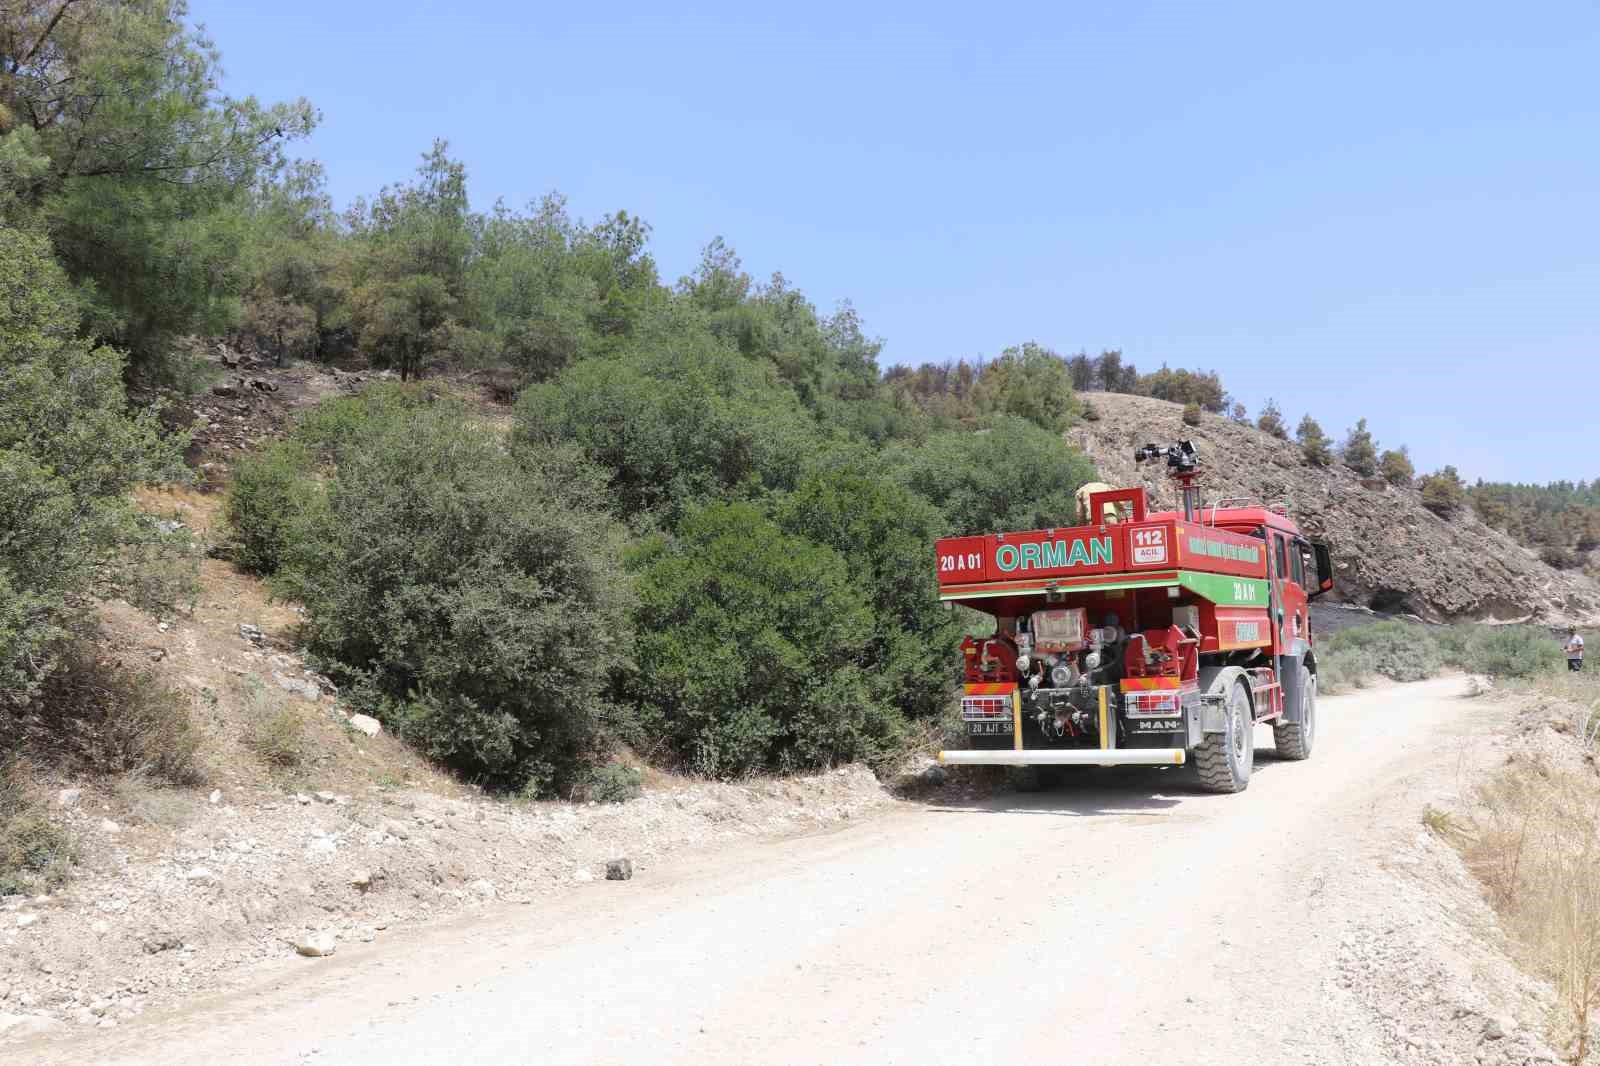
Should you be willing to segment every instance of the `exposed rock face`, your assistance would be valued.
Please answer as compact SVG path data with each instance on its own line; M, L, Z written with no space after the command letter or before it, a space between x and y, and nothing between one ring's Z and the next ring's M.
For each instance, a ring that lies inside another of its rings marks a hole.
M1551 624L1600 621L1600 585L1579 574L1554 570L1509 537L1482 524L1468 509L1442 519L1422 507L1419 492L1363 478L1338 464L1321 470L1307 465L1297 444L1211 414L1196 428L1181 423L1182 406L1150 398L1096 393L1091 399L1101 419L1076 425L1066 436L1096 463L1101 479L1117 485L1145 485L1158 509L1178 506L1164 467L1136 465L1132 457L1137 445L1192 439L1205 464L1204 495L1208 503L1232 496L1282 504L1308 534L1328 542L1336 560L1338 589L1328 598L1383 611L1412 613L1429 620L1537 621Z

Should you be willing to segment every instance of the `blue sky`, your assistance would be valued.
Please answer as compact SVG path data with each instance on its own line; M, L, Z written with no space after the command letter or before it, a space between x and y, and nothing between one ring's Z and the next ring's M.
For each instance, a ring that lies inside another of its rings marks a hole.
M558 189L584 219L625 207L654 225L653 253L668 280L691 270L707 240L722 234L758 278L779 269L826 310L848 298L885 343L883 364L987 355L1031 338L1065 353L1119 347L1136 364L1214 368L1252 411L1273 395L1293 421L1309 410L1335 438L1364 415L1383 445L1409 444L1421 469L1453 462L1469 477L1542 481L1600 477L1600 11L1591 4L1047 4L562 5L278 0L271 4L191 0L222 49L230 93L311 98L326 120L302 153L324 160L340 203L407 175L436 135L469 166L475 205L525 202Z

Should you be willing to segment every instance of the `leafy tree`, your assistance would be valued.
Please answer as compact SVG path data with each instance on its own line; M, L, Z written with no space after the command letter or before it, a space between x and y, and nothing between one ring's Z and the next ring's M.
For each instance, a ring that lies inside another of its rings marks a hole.
M785 532L749 503L712 503L690 510L671 544L658 539L637 554L639 605L634 650L638 673L629 690L639 704L640 727L646 736L663 739L679 761L692 771L728 778L764 768L788 771L874 756L894 743L900 730L899 716L878 693L866 667L875 633L872 610L851 581L849 566L835 550Z
M51 258L46 238L0 225L0 710L15 709L32 698L90 619L89 596L121 594L155 607L169 590L134 578L129 562L161 547L163 535L132 508L131 491L135 485L182 476L181 441L162 437L156 411L129 414L122 384L123 359L116 351L80 340L76 305L68 280Z
M1140 394L1186 405L1192 403L1211 413L1221 413L1227 410L1227 397L1219 377L1215 372L1192 371L1180 369L1174 370L1164 365L1159 371L1139 377L1136 391Z
M403 381L421 374L427 364L447 354L450 328L460 311L472 242L464 166L448 157L448 144L440 139L423 158L416 183L385 188L371 204L359 203L349 213L349 223L358 247L350 309L362 349L376 365L398 367Z
M1438 472L1424 476L1419 483L1424 507L1443 517L1453 514L1467 503L1466 489L1454 466L1447 466Z
M240 266L245 196L257 176L278 166L282 141L309 133L317 117L305 100L265 108L252 98L232 99L218 92L218 54L208 38L186 26L187 6L180 0L19 0L0 20L0 157L13 161L6 170L25 179L2 196L13 224L46 228L69 276L77 286L93 330L147 360L159 354L166 340L181 331L216 331L234 322L245 278Z
M571 782L602 748L603 687L628 647L628 585L615 565L622 543L605 511L604 478L570 450L526 446L513 455L496 433L472 423L461 406L441 399L422 407L387 406L347 422L338 437L336 466L320 503L305 510L305 526L289 539L294 549L274 580L274 589L306 606L305 640L342 678L357 705L367 706L427 754L491 786L547 794Z
M1379 471L1387 482L1398 487L1410 487L1415 477L1415 469L1406 447L1402 446L1399 450L1385 450L1379 461Z
M974 389L974 405L981 412L1006 414L1024 418L1047 430L1061 432L1069 426L1076 411L1070 372L1059 355L1031 341L1004 350L996 360L985 367Z
M1118 350L1102 351L1097 360L1101 386L1107 392L1131 393L1137 390L1140 376L1136 368L1131 364L1124 364L1122 353Z
M1287 440L1289 436L1287 428L1282 417L1282 413L1274 399L1270 398L1265 402L1256 422L1257 428L1281 440Z
M915 717L933 717L944 707L954 676L950 649L960 637L954 613L939 609L936 576L928 564L929 547L945 531L944 516L931 504L897 484L853 465L812 474L775 505L775 521L787 532L833 549L845 560L852 586L866 595L875 619L866 660L869 680L879 698Z
M1229 416L1230 420L1238 424L1246 425L1250 425L1250 421L1248 411L1245 405L1241 402L1234 402L1231 407Z
M989 430L977 433L954 431L935 433L921 446L895 443L884 451L892 476L914 492L930 500L943 511L952 533L960 535L1072 525L1076 511L1075 491L1094 476L1090 463L1057 436L1014 416L1000 416Z
M246 262L249 278L245 286L242 330L273 353L280 366L284 358L328 354L333 337L348 325L346 280L349 270L348 249L326 190L324 172L319 164L299 162L259 185L254 192L247 223Z
M1333 456L1331 442L1314 418L1308 414L1303 417L1297 429L1296 437L1308 462L1315 467L1326 467L1331 464Z
M1065 360L1074 390L1078 392L1092 391L1100 386L1099 366L1083 351Z
M712 498L755 494L764 489L793 487L822 438L814 422L771 367L742 358L691 325L682 330L645 337L636 348L574 364L551 381L528 388L517 403L517 433L520 440L574 443L610 476L612 506L620 516L639 517L652 513L672 525L692 502Z
M1366 419L1362 418L1350 431L1341 449L1341 457L1346 467L1365 477L1372 477L1378 473L1379 459L1377 447L1371 434L1367 428Z

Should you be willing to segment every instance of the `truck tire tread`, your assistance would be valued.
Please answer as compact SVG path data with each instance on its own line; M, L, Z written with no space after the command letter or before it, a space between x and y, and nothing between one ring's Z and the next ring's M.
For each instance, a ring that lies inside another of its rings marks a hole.
M1248 787L1249 777L1248 769L1243 776L1236 775L1229 763L1228 745L1232 736L1232 718L1239 710L1233 706L1239 694L1236 681L1229 694L1229 721L1227 731L1217 734L1206 734L1201 742L1194 750L1194 764L1199 782L1205 791L1222 794L1233 794L1244 791ZM1248 697L1244 697L1244 714L1250 714Z
M1315 677L1302 665L1300 681L1303 698L1306 702L1303 723L1291 723L1280 720L1273 724L1275 750L1280 758L1289 761L1300 761L1309 758L1312 752L1316 723Z

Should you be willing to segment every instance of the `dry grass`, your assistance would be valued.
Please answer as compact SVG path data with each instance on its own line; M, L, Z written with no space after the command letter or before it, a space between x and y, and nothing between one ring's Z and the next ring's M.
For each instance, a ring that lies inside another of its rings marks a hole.
M50 821L34 795L35 790L24 768L17 762L0 762L0 896L54 888L63 882L77 857L76 842L70 834Z
M1600 788L1592 774L1556 771L1531 760L1516 760L1480 790L1482 813L1472 826L1452 836L1472 871L1485 884L1492 902L1514 940L1525 965L1552 983L1558 995L1559 1009L1551 1024L1552 1035L1575 1066L1585 1063L1593 1045L1592 1014L1600 1002Z
M164 787L145 773L135 772L126 775L113 784L111 791L127 812L127 817L140 824L176 829L191 822L200 808L193 795L185 791Z
M62 669L50 678L34 709L23 722L21 744L29 750L42 753L71 770L90 774L142 773L179 785L198 785L205 779L198 758L201 736L191 716L190 698L164 681L153 670L132 668L117 660L100 657L94 645L85 642L72 649Z
M246 720L242 742L264 763L275 770L296 770L305 763L308 755L305 724L296 710L269 690L259 676L249 675L239 687L239 696Z

